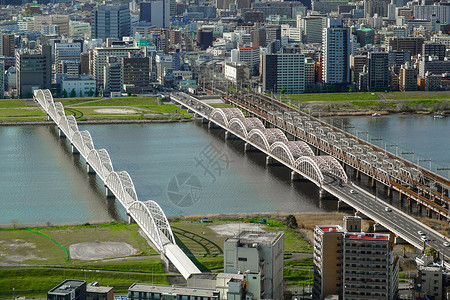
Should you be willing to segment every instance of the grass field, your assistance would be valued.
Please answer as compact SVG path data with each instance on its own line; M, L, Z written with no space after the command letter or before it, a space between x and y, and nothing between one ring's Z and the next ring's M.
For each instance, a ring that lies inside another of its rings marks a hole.
M410 92L396 92L382 93L382 94L386 99L391 100L450 100L450 91L438 91L434 92L428 91L412 91Z
M182 109L174 105L161 103L157 97L125 97L121 98L61 98L55 99L55 102L60 102L65 106L66 115L74 115L79 121L92 120L159 120L182 119L190 119L192 116ZM0 100L0 122L18 122L43 121L45 115L37 105L25 100ZM123 113L117 113L111 114L95 111L102 108L132 109L138 112L129 114Z
M298 102L321 101L357 101L378 100L382 99L375 93L312 93L310 94L296 94L282 95L282 99L285 101L289 101L289 98L293 102Z
M66 279L80 279L89 282L98 281L101 285L114 287L114 293L126 292L131 284L138 282L161 284L168 284L168 275L158 274L121 273L120 276L115 272L110 272L94 270L80 270L50 269L28 268L26 269L0 269L0 298L12 298L12 290L14 287L16 296L32 295L33 297L42 296L49 290ZM37 291L37 293L32 293L32 291Z

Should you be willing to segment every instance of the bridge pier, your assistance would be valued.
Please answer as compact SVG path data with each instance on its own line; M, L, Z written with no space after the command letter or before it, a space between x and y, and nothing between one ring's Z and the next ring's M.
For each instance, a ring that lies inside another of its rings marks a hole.
M246 142L244 145L244 152L254 152L258 150L250 144Z
M337 210L340 211L344 211L353 210L353 207L352 207L343 201L342 200L338 200Z
M354 169L356 170L355 175L355 179L360 179L361 175L360 176L360 171L358 169Z
M374 232L385 232L390 231L385 228L385 227L378 223L375 223L373 229L374 227Z
M66 136L63 131L59 128L58 129L59 137L62 138L66 138Z
M129 213L127 213L128 219L128 224L132 224L136 223L134 219L133 219Z
M79 152L77 148L72 144L71 146L72 150L72 154L75 154L73 155L78 154L79 154Z
M105 185L105 189L106 197L109 198L114 198L115 196L111 190Z
M394 240L394 243L397 244L409 244L408 242L399 236L396 236Z
M388 186L387 189L387 196L390 197L392 196L392 191L390 186Z
M374 177L372 177L371 182L371 186L372 188L376 188L376 179L375 181Z
M207 118L202 118L202 124L207 124L209 121Z
M304 177L295 171L291 171L291 181L300 181L305 179Z
M218 126L213 122L209 121L208 124L208 129L215 129L220 127Z
M229 131L225 131L225 140L238 140L239 138L230 132Z
M371 219L360 211L356 211L355 214L355 216L359 217L365 220L371 220Z
M271 156L266 156L266 166L276 165L277 163L277 161Z
M428 206L427 208L427 216L428 218L432 218L432 211Z
M418 216L422 216L422 205L418 203L417 206L417 210Z
M95 174L95 170L87 163L86 162L87 168L87 173L90 174Z

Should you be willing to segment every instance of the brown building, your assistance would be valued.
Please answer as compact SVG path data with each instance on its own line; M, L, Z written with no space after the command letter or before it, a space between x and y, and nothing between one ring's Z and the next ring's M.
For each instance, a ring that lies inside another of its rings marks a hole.
M2 46L2 55L8 57L14 57L15 55L15 36L12 34L4 34L2 37L2 42L1 40Z
M264 17L264 13L260 11L246 11L244 14L244 22L248 24L252 24L260 22L261 23L263 23L265 21Z
M399 89L402 91L416 91L417 89L417 70L412 66L408 63L407 63L400 68Z
M144 57L144 54L140 52L130 52L128 56L122 59L123 79L123 85L133 85L136 87L144 87L150 84L150 57Z
M86 53L81 53L80 58L80 74L90 74L89 65L91 64L89 63L90 57L89 52L84 52Z
M181 31L179 30L171 30L170 33L170 44L173 45L181 44L182 36Z
M67 15L39 15L41 16L36 16L35 15L33 24L34 30L40 31L42 25L57 25L59 26L60 34L64 36L69 36L70 32L69 21L69 16Z
M367 55L351 55L350 58L350 66L352 74L352 81L356 83L357 86L359 86L359 74L363 72L363 70L364 66L368 65L368 59Z
M101 286L98 285L98 282L94 282L86 285L86 300L113 300L114 296L113 287L109 287Z
M392 51L397 51L410 52L411 56L417 55L422 53L422 46L424 42L424 38L422 37L395 37L387 39L386 44L387 47L392 47Z

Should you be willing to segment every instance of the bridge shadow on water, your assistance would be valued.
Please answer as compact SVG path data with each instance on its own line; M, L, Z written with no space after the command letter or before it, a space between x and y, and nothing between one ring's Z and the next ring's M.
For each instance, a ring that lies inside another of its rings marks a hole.
M46 140L53 151L58 151L60 155L64 157L63 163L65 168L71 170L70 174L73 178L72 184L77 188L77 192L87 194L84 198L94 201L94 206L105 208L106 207L105 211L111 221L125 221L124 217L119 212L115 198L107 198L103 186L103 184L96 174L87 174L86 164L83 158L79 154L73 155L70 143L66 138L59 137L58 128L54 125L46 125L48 134Z
M200 120L195 121L196 126L202 127L212 138L214 143L216 143L228 151L241 158L248 160L252 165L256 167L257 171L263 173L267 177L279 184L291 190L299 199L298 204L300 205L306 202L324 211L336 211L338 208L338 203L337 199L324 199L320 197L320 188L313 183L307 180L291 181L291 169L288 168L282 165L274 165L266 166L266 154L258 151L245 152L244 150L245 142L239 138L231 140L225 140L225 131L222 129L209 129L207 124L202 124ZM274 201L279 201L279 199L274 199ZM301 211L301 206L300 208L296 211Z

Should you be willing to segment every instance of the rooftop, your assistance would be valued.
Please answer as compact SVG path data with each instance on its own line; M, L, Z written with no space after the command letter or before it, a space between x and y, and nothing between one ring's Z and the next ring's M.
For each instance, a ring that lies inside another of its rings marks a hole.
M239 242L243 244L258 244L271 245L277 242L284 234L284 232L262 232L242 231L234 238L227 239L227 241L234 242Z
M166 295L186 295L208 297L213 297L217 296L219 292L215 290L211 289L196 288L180 287L164 285L155 285L149 284L135 283L129 287L129 291L136 292L147 292L160 293Z
M49 293L54 294L65 295L70 293L81 286L86 283L85 281L81 280L74 280L70 279L64 281L49 291Z
M94 282L95 283L89 283L86 288L86 292L93 293L107 293L114 289L112 288L114 287L102 286L98 286L98 283Z
M340 226L336 225L317 225L317 229L318 228L323 232L342 232Z
M389 240L389 234L385 234L367 233L354 232L350 232L345 234L345 238L350 239L355 239L374 240Z

